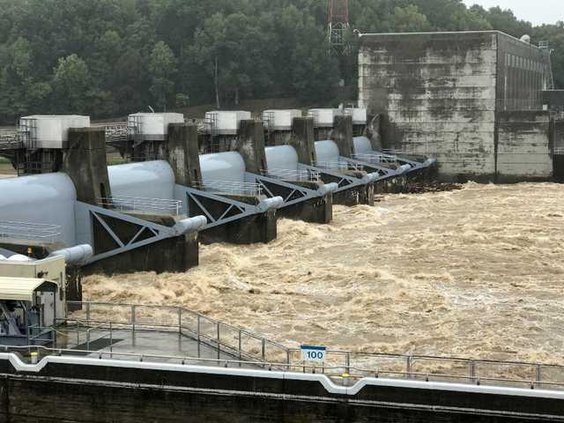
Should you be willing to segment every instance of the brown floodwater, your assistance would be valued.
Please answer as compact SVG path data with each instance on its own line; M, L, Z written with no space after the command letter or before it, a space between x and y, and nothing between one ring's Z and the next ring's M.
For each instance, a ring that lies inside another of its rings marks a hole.
M10 163L5 163L0 160L0 179L7 178L9 178L17 176L15 170Z
M180 305L255 331L286 344L313 343L357 351L424 354L564 363L564 185L551 184L481 185L470 183L458 191L412 195L387 195L377 206L335 207L333 224L319 225L280 219L278 239L267 245L238 246L219 244L201 247L201 266L182 274L141 273L116 277L90 276L84 282L84 295L87 300Z

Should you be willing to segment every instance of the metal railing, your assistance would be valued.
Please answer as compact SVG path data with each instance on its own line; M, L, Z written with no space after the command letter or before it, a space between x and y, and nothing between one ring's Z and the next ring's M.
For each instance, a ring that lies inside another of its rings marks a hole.
M278 179L290 181L308 181L313 182L320 181L320 172L312 170L306 169L294 169L272 168L267 169L269 170L262 172L268 176Z
M162 199L135 197L125 196L114 196L108 197L97 198L97 204L102 207L118 210L124 212L152 213L157 214L178 216L182 208L182 202L178 200Z
M396 160L406 159L416 161L425 161L430 157L434 157L438 152L427 152L427 147L425 154L411 151L404 150L390 149L386 149L382 150L382 153L396 158Z
M95 124L91 125L94 127L100 126L105 128L105 132L106 142L111 143L119 143L128 141L129 137L128 122L115 122L117 123Z
M22 140L18 135L17 131L13 130L0 130L0 150L13 150L23 148L24 145Z
M353 159L357 160L371 164L394 165L398 165L398 160L397 156L382 153L374 152L369 153L365 153L353 154L352 157Z
M181 307L145 306L125 304L69 302L83 309L73 315L85 325L111 331L127 329L132 331L149 330L165 330L189 337L198 342L197 357L174 357L184 362L204 360L200 350L203 345L217 349L217 358L207 361L227 367L227 363L252 365L273 370L324 374L342 379L353 380L365 377L379 377L475 384L503 385L550 389L564 389L564 366L529 362L489 360L478 360L466 358L356 352L328 349L324 364L316 365L302 361L300 349L287 347L258 334L220 321ZM221 358L222 352L231 356L236 360L226 360ZM112 358L125 355L113 352ZM131 353L130 357L148 356ZM112 316L111 327L107 321L108 316Z
M115 331L111 321L93 324L77 319L65 319L56 319L56 324L59 329L54 331L57 336L54 338L53 347L58 348L62 337L68 349L74 340L74 348L69 348L78 351L90 351L91 344L107 338L109 340L108 347L111 354L113 347L113 343ZM98 335L97 332L103 332ZM84 346L84 349L78 347Z
M188 337L197 342L197 358L201 358L203 345L217 350L217 358L220 359L223 352L239 359L247 359L274 362L283 362L287 359L289 350L284 346L252 332L203 315L181 307L101 303L91 303L67 302L72 309L80 308L82 309L73 313L66 323L71 323L79 321L82 326L95 326L99 329L112 331L121 330L129 330L134 334L138 331L156 330L177 333ZM107 320L107 316L112 316L111 326Z
M557 391L564 390L564 384L562 380L554 381L542 376L542 368L535 378L520 377L516 375L510 378L484 375L480 377L475 374L461 374L455 371L438 373L409 369L402 371L396 371L384 369L376 370L369 368L351 366L347 367L332 365L318 366L306 363L297 364L293 363L235 359L173 356L161 354L142 354L128 352L64 348L55 348L36 345L21 346L5 345L0 345L0 351L7 352L17 352L22 351L28 353L36 350L41 357L52 355L60 356L69 355L74 355L95 357L101 360L106 359L146 362L158 362L182 365L198 365L215 366L225 368L250 368L291 373L322 374L331 378L334 383L349 386L364 378L406 379L415 381L430 382L457 383L482 386L504 386L516 388L553 390ZM475 367L470 366L470 372L476 371Z
M340 172L353 171L363 171L364 167L361 165L348 162L344 160L335 160L333 161L317 161L315 166L322 169L331 170L335 170Z
M60 242L62 237L61 226L57 225L25 222L0 221L0 239L4 239L23 240L39 242L45 244L54 244Z
M196 187L205 191L221 194L239 195L258 196L262 195L262 186L255 182L246 182L223 180L207 180L205 181L201 181L195 185Z

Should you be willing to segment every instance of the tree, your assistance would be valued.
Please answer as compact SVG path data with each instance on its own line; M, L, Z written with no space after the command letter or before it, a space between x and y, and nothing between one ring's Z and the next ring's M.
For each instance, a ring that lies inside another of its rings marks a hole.
M404 7L395 7L392 17L392 25L395 31L400 32L421 32L430 29L430 25L425 15L420 12L417 6L413 5L408 5Z
M86 62L75 54L58 59L58 64L54 70L53 81L53 97L59 113L89 113L92 109L89 107L91 94L91 76Z
M506 9L502 9L499 7L494 7L489 9L488 13L485 16L492 28L501 31L518 38L526 34L532 34L532 25L528 22L517 20L517 19L511 10Z
M150 104L159 109L215 102L217 107L235 105L246 98L295 97L305 105L334 103L338 94L354 99L353 91L336 89L341 77L353 87L356 79L355 50L340 63L328 54L326 2L317 0L215 0L208 2L197 0L107 0L85 1L57 0L0 0L0 122L13 123L18 115L33 113L89 113L94 117L122 115L144 109ZM440 31L497 29L518 37L526 33L532 35L533 41L548 40L553 48L554 75L557 86L564 87L564 29L562 24L533 27L530 23L518 20L511 11L498 8L466 7L462 0L355 0L349 2L351 27L363 32Z
M29 41L20 37L10 46L5 51L5 66L1 69L0 88L3 95L0 101L0 112L11 118L15 118L18 115L31 111L39 110L45 103L47 97L51 91L51 87L49 83L36 80L33 74L33 53Z
M177 72L177 61L171 49L163 41L159 41L154 47L150 55L149 64L149 70L151 77L151 85L149 90L158 109L166 111L169 100L174 94L174 77Z

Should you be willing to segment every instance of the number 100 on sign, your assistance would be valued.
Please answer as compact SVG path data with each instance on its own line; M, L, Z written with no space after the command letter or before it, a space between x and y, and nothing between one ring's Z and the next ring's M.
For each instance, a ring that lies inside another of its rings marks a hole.
M321 363L325 362L326 354L326 347L316 346L309 346L305 345L301 347L301 351L302 361L306 362L310 362Z

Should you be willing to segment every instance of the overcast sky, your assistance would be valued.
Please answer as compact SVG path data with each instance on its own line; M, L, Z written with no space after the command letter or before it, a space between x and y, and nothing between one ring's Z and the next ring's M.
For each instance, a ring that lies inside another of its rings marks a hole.
M511 9L518 18L524 20L529 21L536 25L544 23L554 24L558 21L564 21L564 0L462 0L469 6L477 3L485 8L499 6L504 9Z

